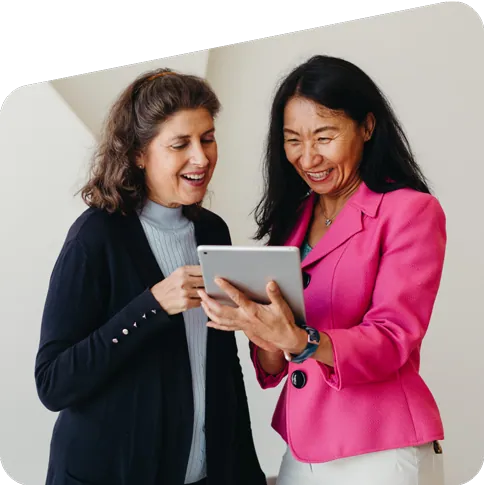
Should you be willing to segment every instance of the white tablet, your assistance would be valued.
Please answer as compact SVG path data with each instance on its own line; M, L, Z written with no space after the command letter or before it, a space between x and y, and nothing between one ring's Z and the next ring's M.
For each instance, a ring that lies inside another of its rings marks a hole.
M216 300L229 305L236 306L214 282L215 278L220 277L226 280L245 294L249 298L259 303L269 304L270 300L267 295L266 286L269 281L275 281L279 286L284 297L299 322L306 322L300 254L298 247L266 247L222 246L204 245L197 248L202 271L206 293Z

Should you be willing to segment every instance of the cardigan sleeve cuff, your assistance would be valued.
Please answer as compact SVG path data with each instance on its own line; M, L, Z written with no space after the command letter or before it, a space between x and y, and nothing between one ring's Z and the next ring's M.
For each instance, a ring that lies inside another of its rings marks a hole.
M99 329L102 338L107 344L119 347L127 347L131 348L137 345L150 336L163 330L163 327L167 327L177 324L170 317L161 307L153 295L150 289L146 289L129 303L123 310L116 315L106 324Z

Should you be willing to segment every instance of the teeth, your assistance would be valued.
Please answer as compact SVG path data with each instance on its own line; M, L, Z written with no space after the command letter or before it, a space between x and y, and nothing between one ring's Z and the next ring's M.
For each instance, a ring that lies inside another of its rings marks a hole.
M323 172L313 173L308 172L308 174L311 178L320 180L328 176L331 170L332 169L330 169Z
M205 174L201 174L197 175L193 174L189 175L185 174L184 177L191 180L202 180L204 178Z

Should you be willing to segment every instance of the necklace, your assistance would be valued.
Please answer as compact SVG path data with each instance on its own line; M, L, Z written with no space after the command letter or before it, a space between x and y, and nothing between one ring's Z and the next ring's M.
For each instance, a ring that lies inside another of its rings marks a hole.
M343 204L341 206L331 218L327 217L322 202L322 198L320 195L319 200L319 204L321 208L323 216L325 219L325 226L328 227L331 225L336 217L342 209L346 202L350 197L358 188L360 184L358 183L351 191L350 193L345 196L343 200Z
M331 225L335 218L338 214L340 209L330 218L326 216L325 210L321 202L321 198L320 197L319 203L322 210L322 213L325 219L325 226L328 227Z

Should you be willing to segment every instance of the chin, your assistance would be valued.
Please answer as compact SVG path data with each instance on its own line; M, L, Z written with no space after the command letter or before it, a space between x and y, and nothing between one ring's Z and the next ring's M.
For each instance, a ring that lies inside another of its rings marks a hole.
M316 194L322 196L331 194L332 190L332 188L324 188L324 189L320 187L310 187L311 190Z
M189 197L186 197L183 202L182 205L188 206L202 203L205 197L206 193L206 192L201 195Z

